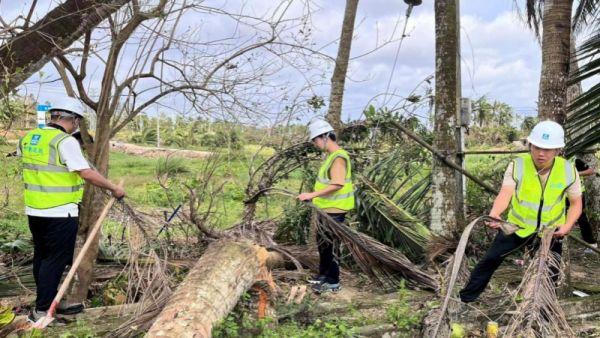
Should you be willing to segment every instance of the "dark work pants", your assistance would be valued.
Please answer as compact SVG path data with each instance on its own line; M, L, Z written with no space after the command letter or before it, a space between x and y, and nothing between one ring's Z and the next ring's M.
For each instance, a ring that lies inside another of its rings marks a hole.
M339 250L339 244L335 237L321 227L317 231L317 242L320 260L319 265L319 275L327 277L326 278L325 282L334 284L339 283L339 273L340 275L339 264L337 258ZM345 219L345 214L329 214L336 222L343 223Z
M58 287L62 276L66 266L72 262L78 226L78 217L58 218L52 218L28 216L29 222L29 227L32 234L34 245L33 274L37 289L36 310L41 311L46 311L50 306L54 297L56 296Z
M476 300L486 287L495 271L501 264L506 256L516 249L526 247L536 250L539 244L539 240L536 233L526 238L522 238L514 234L506 236L499 230L491 246L486 253L473 270L468 283L459 293L460 297L463 302L472 302ZM552 240L551 250L560 256L562 253L562 240ZM559 270L552 269L551 274L555 283L558 279Z
M577 222L579 225L582 237L584 241L590 244L593 244L597 242L595 233L594 229L589 221L585 210L586 206L585 195L582 195L582 212Z

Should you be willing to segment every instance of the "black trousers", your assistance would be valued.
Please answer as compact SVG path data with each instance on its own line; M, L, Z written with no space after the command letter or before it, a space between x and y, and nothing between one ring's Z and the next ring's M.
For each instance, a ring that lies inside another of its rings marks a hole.
M506 236L499 230L491 246L486 253L473 270L468 283L459 293L460 297L463 302L474 302L484 290L489 282L493 274L503 261L506 256L515 250L527 247L535 251L539 245L539 240L536 233L526 238L522 238L514 234ZM562 240L552 240L551 250L560 256L562 253ZM553 269L551 272L552 277L556 282L558 278L559 270Z
M334 284L339 283L339 274L340 276L339 264L337 257L339 254L339 243L333 235L321 227L317 231L317 242L320 260L319 265L319 275L324 276L326 278L325 282ZM339 223L343 223L345 219L345 214L327 214Z
M594 229L591 224L586 214L585 210L586 206L585 195L582 195L582 212L577 222L579 225L582 237L584 241L590 244L594 244L597 243L596 236Z
M57 293L61 278L67 265L71 264L73 256L78 226L78 217L56 218L52 218L28 216L30 230L32 234L34 245L33 274L37 289L36 306L36 310L41 311L47 311Z

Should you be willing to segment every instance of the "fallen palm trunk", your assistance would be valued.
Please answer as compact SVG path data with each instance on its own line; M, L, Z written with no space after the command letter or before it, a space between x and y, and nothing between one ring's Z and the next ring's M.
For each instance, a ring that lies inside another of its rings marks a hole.
M265 268L268 254L264 248L250 244L223 240L212 243L177 289L148 332L146 337L210 337L213 326L226 316L235 306L240 296L252 286L261 270Z

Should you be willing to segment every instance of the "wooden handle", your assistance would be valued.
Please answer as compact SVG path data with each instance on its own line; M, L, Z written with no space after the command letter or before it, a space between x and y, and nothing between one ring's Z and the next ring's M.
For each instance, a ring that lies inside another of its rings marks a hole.
M105 217L106 217L111 208L116 200L116 197L111 197L108 202L103 209L99 217L93 227L82 248L78 254L67 275L53 301L51 307L49 311L49 315L53 317L56 307L62 298L83 258L85 254L91 245L99 230ZM122 178L117 186L123 187L124 180Z

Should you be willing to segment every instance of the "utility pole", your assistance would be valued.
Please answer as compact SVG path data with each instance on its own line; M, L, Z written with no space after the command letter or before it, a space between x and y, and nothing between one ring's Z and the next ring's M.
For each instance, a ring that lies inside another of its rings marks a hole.
M459 0L435 0L435 44L436 48L435 59L435 96L434 137L433 146L446 156L456 162L460 162L456 155L460 148L459 144L463 143L460 115L461 84L460 77L460 33ZM459 231L464 222L463 178L461 174L449 167L441 160L434 156L432 170L432 189L433 193L431 213L431 228L434 233L442 235L448 235L455 231Z
M157 121L157 140L156 147L159 148L160 146L160 113L158 111L158 107L157 109L156 117Z

